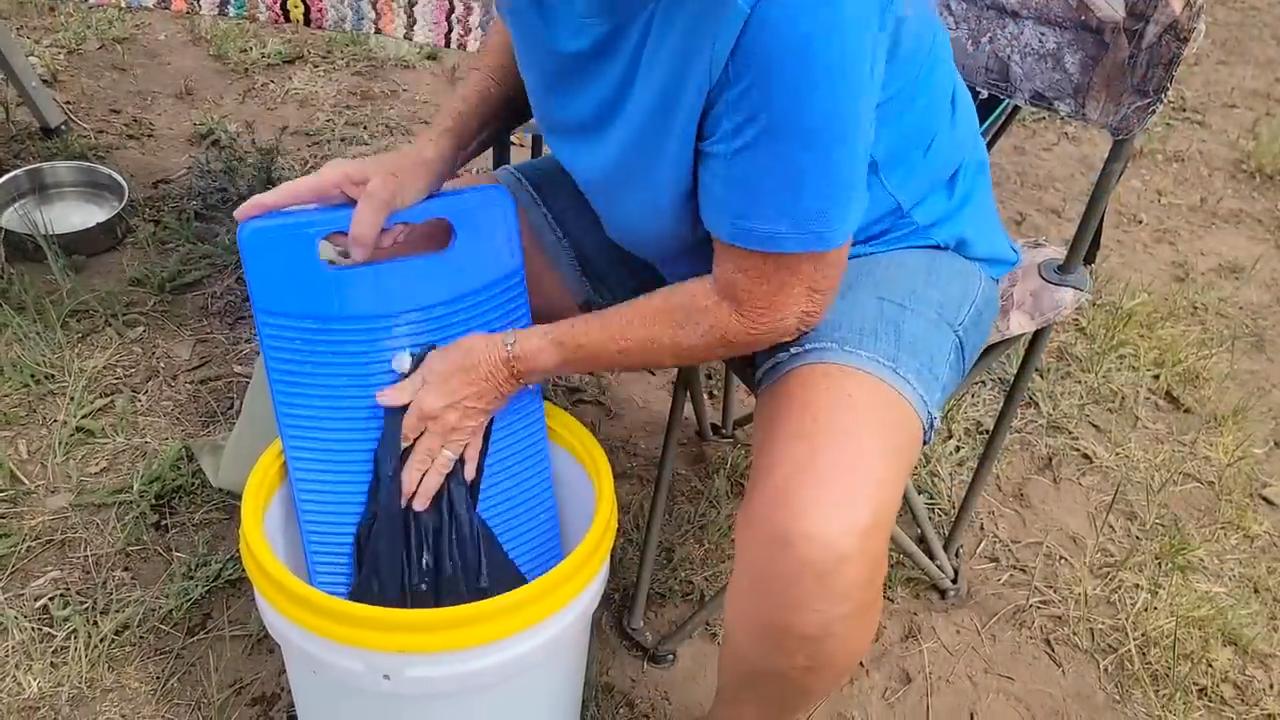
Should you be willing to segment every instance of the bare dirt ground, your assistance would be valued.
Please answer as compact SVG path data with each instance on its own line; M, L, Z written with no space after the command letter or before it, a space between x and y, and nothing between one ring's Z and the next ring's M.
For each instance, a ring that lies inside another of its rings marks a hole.
M70 137L43 141L10 89L3 90L0 171L40 158L97 157L124 172L134 189L133 234L120 250L93 259L0 263L0 718L281 718L290 702L279 654L257 618L235 547L236 501L208 487L183 442L229 429L254 356L252 327L226 215L239 198L333 156L366 152L407 137L448 90L467 58L381 42L199 19L2 0L0 17L16 26L75 122ZM967 550L970 594L962 605L941 606L915 571L895 559L880 640L855 679L810 716L814 718L1279 717L1280 512L1261 498L1280 471L1275 309L1280 273L1280 17L1266 0L1221 0L1212 5L1209 32L1131 168L1112 207L1097 297L1058 334L1027 402ZM729 563L731 515L749 463L749 447L699 445L689 424L655 593L654 623L670 622L718 586ZM623 524L608 601L615 617L631 581L669 393L669 373L569 378L553 394L599 432L618 475ZM1099 133L1029 112L995 152L998 190L1009 224L1021 235L1067 238L1107 143ZM623 650L611 623L602 628L594 718L695 718L708 706L714 686L717 625L693 638L673 670L650 669ZM951 405L946 430L927 453L919 483L938 514L952 512L1011 370L1006 363Z

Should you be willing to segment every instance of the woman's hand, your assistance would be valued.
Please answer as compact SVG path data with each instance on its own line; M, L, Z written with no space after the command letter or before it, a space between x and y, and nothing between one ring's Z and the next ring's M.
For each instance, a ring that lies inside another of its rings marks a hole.
M402 426L402 445L415 444L402 472L402 505L412 502L415 511L425 509L456 462L462 458L467 481L474 479L486 425L492 417L521 386L514 367L508 361L502 339L499 335L479 334L466 337L428 353L416 371L399 383L382 391L377 397L379 403L388 407L408 407Z
M432 143L424 140L365 158L332 160L311 174L286 182L272 189L249 198L233 213L238 222L276 210L309 203L332 204L354 201L356 205L349 232L343 244L353 261L361 262L369 259L377 248L389 248L405 237L407 230L403 225L383 230L389 215L421 200L439 189L456 171L457 153L450 150L445 143Z

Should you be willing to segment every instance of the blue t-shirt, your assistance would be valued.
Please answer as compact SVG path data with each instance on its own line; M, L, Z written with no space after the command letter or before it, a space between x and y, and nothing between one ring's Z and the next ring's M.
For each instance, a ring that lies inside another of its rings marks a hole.
M594 208L610 238L676 282L705 273L711 262L711 238L752 250L784 253L834 250L853 236L852 256L902 248L945 247L982 264L995 277L1009 270L1019 257L1000 220L992 190L988 159L973 104L954 64L948 35L929 0L501 0L497 6L512 35L518 64L534 114L554 153Z

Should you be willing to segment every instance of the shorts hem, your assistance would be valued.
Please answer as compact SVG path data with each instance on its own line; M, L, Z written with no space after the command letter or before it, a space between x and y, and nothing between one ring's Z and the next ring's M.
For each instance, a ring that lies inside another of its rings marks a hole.
M918 384L882 358L864 350L831 342L809 342L795 345L771 357L762 364L755 374L757 391L761 392L791 370L807 365L826 364L847 367L864 372L884 382L901 395L917 413L922 425L924 444L928 444L933 438L939 424L939 412L932 407L927 395Z

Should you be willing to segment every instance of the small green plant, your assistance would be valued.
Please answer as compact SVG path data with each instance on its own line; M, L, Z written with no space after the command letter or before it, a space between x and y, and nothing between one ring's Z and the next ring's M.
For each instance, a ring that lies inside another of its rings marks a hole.
M1251 171L1261 177L1273 180L1280 179L1280 117L1271 117L1260 121L1254 130L1254 137L1249 151L1248 164Z
M237 581L244 577L243 567L236 551L210 551L204 542L200 542L194 552L182 558L172 571L166 585L164 615L178 617L184 616L216 589Z
M208 486L185 446L177 443L144 465L130 484L83 493L75 498L75 505L112 506L116 508L123 537L127 540L139 538L149 529L160 523L168 510L182 501L206 496Z
M51 42L62 51L77 52L98 45L119 45L131 39L139 30L141 20L132 12L118 8L69 4L58 8Z
M249 22L200 17L189 20L189 31L196 38L206 44L210 56L238 73L248 74L295 62L303 58L305 54L304 50L282 33L273 32Z
M141 201L136 216L134 241L149 249L143 262L131 268L129 279L131 285L157 295L177 294L196 286L208 278L222 275L234 267L237 260L231 211L247 198L276 185L289 175L279 135L264 139L257 138L251 127L236 127L219 116L207 115L198 119L192 129L194 139L201 143L201 149L190 165L182 181Z

